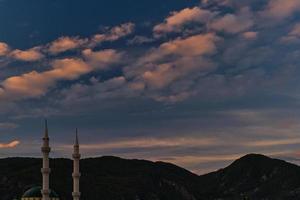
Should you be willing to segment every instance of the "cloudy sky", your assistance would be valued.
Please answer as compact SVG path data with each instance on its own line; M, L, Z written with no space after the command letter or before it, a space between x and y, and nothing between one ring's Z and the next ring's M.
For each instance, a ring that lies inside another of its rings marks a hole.
M48 119L53 157L70 157L72 149L75 127L79 128L81 146L84 157L107 155L172 162L200 174L224 167L235 159L248 153L260 153L298 163L300 158L300 72L298 68L300 56L300 0L154 0L150 1L120 0L0 0L0 157L15 156L39 156L44 117Z

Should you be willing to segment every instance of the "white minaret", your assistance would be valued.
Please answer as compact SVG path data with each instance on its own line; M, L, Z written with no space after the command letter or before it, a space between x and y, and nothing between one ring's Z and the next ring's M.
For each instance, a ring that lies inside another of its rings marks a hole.
M73 181L73 193L72 191L73 200L80 200L80 196L81 194L79 188L79 180L81 175L79 169L79 163L81 155L80 156L79 149L78 132L76 128L76 137L74 146L73 159L73 175L72 173Z
M51 149L49 146L48 128L47 124L47 120L45 120L45 134L43 138L43 145L41 149L41 150L43 154L43 168L41 169L43 182L41 193L42 193L42 200L50 200L49 196L50 192L49 185L49 175L51 170L49 167L49 154L51 150Z

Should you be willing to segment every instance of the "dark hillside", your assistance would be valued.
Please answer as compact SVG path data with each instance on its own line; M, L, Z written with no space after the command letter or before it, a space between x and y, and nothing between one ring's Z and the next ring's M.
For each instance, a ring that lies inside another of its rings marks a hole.
M277 159L272 159L262 155L251 154L238 159L229 166L216 172L210 173L202 176L198 176L184 169L168 163L160 162L153 162L142 160L130 160L113 157L90 158L81 160L81 185L82 199L87 200L180 200L238 200L242 199L265 200L294 200L300 198L300 167ZM0 190L1 200L11 200L15 198L20 198L25 191L33 186L40 185L41 181L41 159L31 158L7 158L5 159L0 159ZM67 159L51 159L50 164L52 170L50 178L51 187L59 194L62 200L72 199L71 195L72 189L72 161Z

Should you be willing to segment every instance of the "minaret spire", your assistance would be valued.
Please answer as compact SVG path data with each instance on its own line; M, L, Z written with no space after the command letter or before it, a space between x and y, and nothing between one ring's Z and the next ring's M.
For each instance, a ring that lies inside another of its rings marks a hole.
M75 145L79 145L78 134L78 129L76 127L76 134Z
M44 137L46 138L50 137L48 135L48 123L46 118L45 120L45 133Z
M49 142L48 129L47 120L45 120L45 131L43 139L43 145L41 149L41 150L43 154L43 166L41 170L43 178L43 183L41 192L42 194L42 200L50 200L49 193L50 195L49 182L49 175L51 171L51 170L49 167L49 154L51 150L50 145L49 147Z
M73 193L72 191L73 200L80 200L80 194L81 196L79 183L80 181L80 177L81 175L79 169L79 165L81 154L80 156L79 148L78 131L77 127L76 130L76 135L74 147L73 158L73 175L72 173L73 181Z

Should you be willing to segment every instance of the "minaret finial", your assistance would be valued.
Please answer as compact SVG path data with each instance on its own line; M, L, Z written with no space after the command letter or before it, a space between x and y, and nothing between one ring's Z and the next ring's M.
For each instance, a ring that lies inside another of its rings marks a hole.
M45 138L48 138L48 126L47 119L45 119Z
M78 128L76 128L76 137L75 144L78 145L79 145L78 134Z

